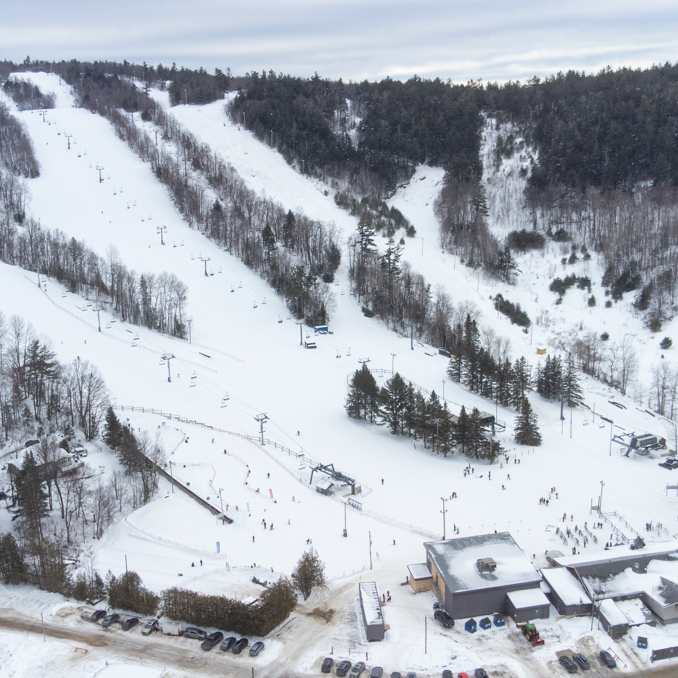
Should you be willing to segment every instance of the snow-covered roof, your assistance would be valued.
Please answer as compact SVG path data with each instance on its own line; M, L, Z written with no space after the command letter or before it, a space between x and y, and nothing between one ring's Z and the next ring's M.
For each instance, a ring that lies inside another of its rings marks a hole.
M445 580L447 587L451 592L508 586L519 583L539 582L541 579L529 560L508 532L503 532L424 543L424 545L430 558ZM491 572L480 572L477 567L477 560L482 558L492 558L496 563L496 569Z
M425 563L418 563L418 564L407 565L410 576L413 580L420 580L424 579L431 578L431 573Z
M550 605L550 603L542 591L538 588L507 592L508 598L516 609L522 609L536 607L546 605Z
M376 584L375 582L364 582L359 584L359 590L361 602L365 617L366 624L369 626L383 624L383 616Z
M567 567L578 568L602 564L609 562L628 560L653 556L656 557L663 556L675 553L678 554L678 539L672 539L666 541L647 544L643 549L637 550L631 550L630 544L617 546L605 551L560 557L555 559L558 564Z
M664 577L660 577L661 584L653 590L653 596L661 601L663 605L667 606L668 605L678 604L678 584Z
M591 600L580 581L566 568L565 567L553 568L543 569L541 573L545 580L556 593L565 605L591 604Z
M637 625L654 623L656 619L652 613L645 605L640 598L635 598L627 600L616 601L616 605L625 616L630 624L635 626Z
M322 479L316 483L316 487L325 490L332 488L335 484L333 482L327 479Z
M599 607L600 611L607 621L613 626L623 625L628 624L628 620L624 614L613 600L609 599L606 599L601 602Z

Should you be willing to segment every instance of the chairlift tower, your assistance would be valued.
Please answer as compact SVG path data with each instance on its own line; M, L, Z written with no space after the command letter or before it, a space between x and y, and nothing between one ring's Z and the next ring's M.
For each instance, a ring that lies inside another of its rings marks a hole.
M260 428L261 444L264 445L264 423L269 420L266 413L262 413L255 416L254 419L260 424Z
M162 225L161 226L157 226L157 232L160 234L161 238L161 245L164 245L164 232L167 228L166 226Z
M175 358L174 354L168 353L164 353L162 357L162 360L167 362L168 370L168 382L171 382L171 360Z
M204 274L207 278L208 276L206 264L211 260L209 259L211 258L207 257L200 256L199 259L204 262L205 267Z

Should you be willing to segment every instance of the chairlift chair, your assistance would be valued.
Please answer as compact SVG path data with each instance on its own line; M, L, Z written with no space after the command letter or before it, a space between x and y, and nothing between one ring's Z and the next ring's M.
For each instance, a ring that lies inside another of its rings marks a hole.
M231 293L235 293L233 292L235 291L233 286L231 284Z
M266 303L265 296L262 300L262 305L265 305Z
M258 308L258 304L257 306L256 302L255 300L253 307L254 309Z
M282 323L283 321L281 317L282 316L279 316L278 321L278 323Z
M242 289L242 282L240 281L238 285L239 290L241 287Z
M229 397L228 392L222 399L221 404L221 408L223 408L227 407L227 403L229 399Z

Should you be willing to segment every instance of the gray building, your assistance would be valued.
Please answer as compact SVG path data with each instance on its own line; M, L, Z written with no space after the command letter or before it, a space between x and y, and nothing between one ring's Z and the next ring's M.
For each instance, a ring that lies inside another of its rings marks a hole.
M385 635L385 626L376 583L372 582L359 583L359 596L362 614L366 635L368 641L383 640Z
M549 589L547 596L560 615L566 616L577 615L586 615L591 613L592 601L579 579L566 568L562 567L542 569L541 573Z
M507 593L521 591L536 590L535 596L540 595L540 599L530 599L528 607L540 607L543 614L545 606L548 614L548 602L540 590L541 578L529 560L508 532L501 532L425 543L427 567L432 577L432 588L443 608L455 619L483 616L498 612L509 615L512 606L515 615L516 607L510 603ZM518 608L525 602L518 600Z

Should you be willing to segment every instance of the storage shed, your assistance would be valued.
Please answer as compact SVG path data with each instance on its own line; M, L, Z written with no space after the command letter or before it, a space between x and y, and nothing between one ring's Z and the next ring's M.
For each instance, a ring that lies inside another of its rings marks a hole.
M540 572L550 589L547 596L560 615L568 616L573 615L582 615L591 614L592 602L581 582L565 567L544 569Z
M420 563L418 564L408 565L408 582L415 593L432 590L432 576L425 563Z
M596 611L596 615L604 629L613 639L627 634L629 625L626 617L613 600L606 599L601 601Z
M359 583L359 596L362 614L366 635L367 641L383 640L385 635L385 626L376 583L372 582Z
M508 604L508 613L516 623L526 622L532 619L546 619L549 617L550 605L549 601L541 590L536 588L507 592Z

